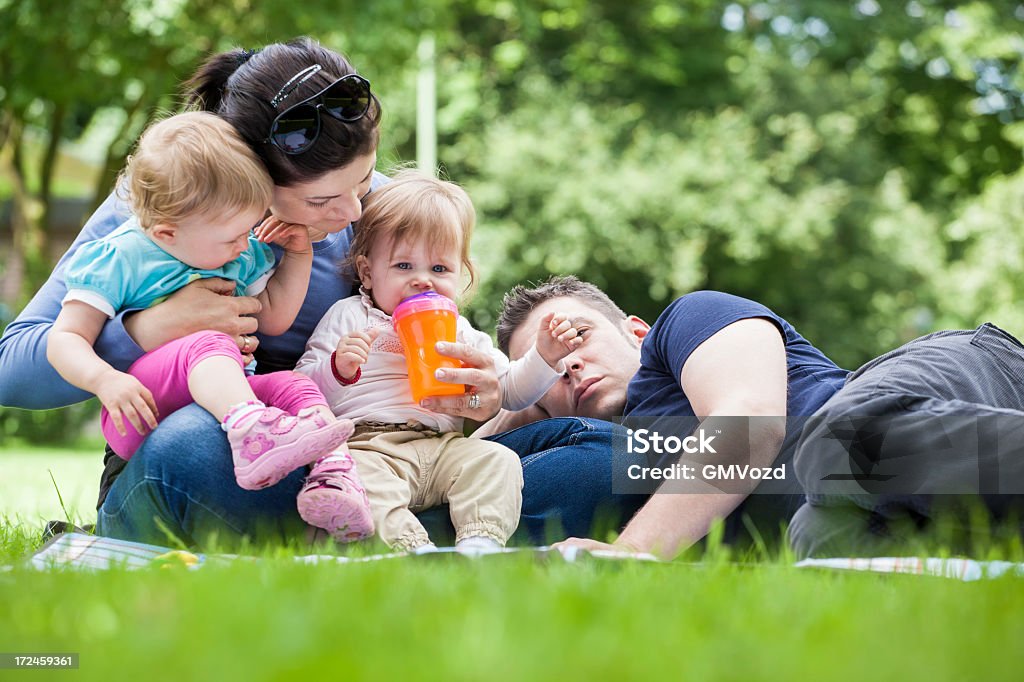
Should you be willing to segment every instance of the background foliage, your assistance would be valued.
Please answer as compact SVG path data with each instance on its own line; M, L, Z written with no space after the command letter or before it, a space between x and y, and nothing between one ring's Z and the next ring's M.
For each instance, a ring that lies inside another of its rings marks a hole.
M382 166L415 157L416 45L423 34L435 35L437 46L439 159L447 175L467 187L477 204L480 223L474 249L484 277L467 310L481 328L490 329L502 293L514 283L574 271L602 286L629 311L653 319L672 298L698 288L714 288L763 301L841 364L851 368L915 336L941 327L974 326L987 319L1024 335L1024 312L1020 311L1024 176L1020 170L1024 140L1024 7L1017 2L775 0L734 2L645 0L332 1L80 0L67 5L34 0L0 0L0 129L5 192L12 197L15 242L6 267L24 267L23 301L47 274L48 209L63 185L54 167L62 149L74 143L98 146L102 172L74 191L101 201L137 134L152 117L176 106L175 87L208 52L309 34L351 56L385 103Z

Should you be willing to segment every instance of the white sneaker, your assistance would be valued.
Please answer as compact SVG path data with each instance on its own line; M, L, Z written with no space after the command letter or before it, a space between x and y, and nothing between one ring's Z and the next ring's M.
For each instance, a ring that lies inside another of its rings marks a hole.
M463 539L456 543L455 550L461 554L472 555L479 555L499 552L503 550L503 545L490 537L480 536L470 536Z

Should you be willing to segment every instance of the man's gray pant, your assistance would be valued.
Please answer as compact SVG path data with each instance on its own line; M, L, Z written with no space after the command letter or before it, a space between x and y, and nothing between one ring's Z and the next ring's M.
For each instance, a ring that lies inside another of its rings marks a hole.
M790 522L789 540L799 556L832 556L906 554L911 541L942 526L940 520L957 519L956 524L973 524L970 500L986 510L986 522L1002 520L1019 512L1024 504L1024 346L1011 335L988 323L972 331L943 331L923 337L866 364L852 375L843 388L808 420L794 458L794 469L808 499Z

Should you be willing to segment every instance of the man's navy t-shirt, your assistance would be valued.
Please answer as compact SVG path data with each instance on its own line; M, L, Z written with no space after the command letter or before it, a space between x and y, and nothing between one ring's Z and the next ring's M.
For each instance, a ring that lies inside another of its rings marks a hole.
M732 541L749 531L743 519L744 515L759 528L759 533L765 536L778 530L779 523L791 517L805 498L790 465L803 422L842 387L849 373L841 369L799 334L790 324L763 305L747 299L715 291L698 291L679 298L664 311L643 341L641 349L641 366L629 384L625 412L627 417L696 417L691 404L680 384L681 371L690 354L705 341L728 325L744 319L761 318L769 320L778 328L784 342L787 361L788 388L787 399L787 435L774 465L787 464L786 481L763 481L754 493L772 493L751 495L726 519L725 540Z
M790 324L763 305L747 299L716 291L698 291L679 298L662 313L642 343L640 368L629 384L625 412L627 416L694 416L694 411L680 384L680 376L684 364L694 350L716 333L732 323L749 318L765 318L777 326L784 341L788 370L787 417L809 417L844 384L849 372L841 369L799 334Z

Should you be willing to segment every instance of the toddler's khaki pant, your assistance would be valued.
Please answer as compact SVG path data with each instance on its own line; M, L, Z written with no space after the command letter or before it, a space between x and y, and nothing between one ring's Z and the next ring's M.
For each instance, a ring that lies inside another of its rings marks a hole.
M426 531L413 514L447 502L458 541L466 537L483 536L504 544L517 527L521 511L523 478L520 460L514 452L499 444L479 439L469 439L458 433L406 430L384 431L359 425L348 444L367 492L378 536L391 547L409 551L430 541Z

